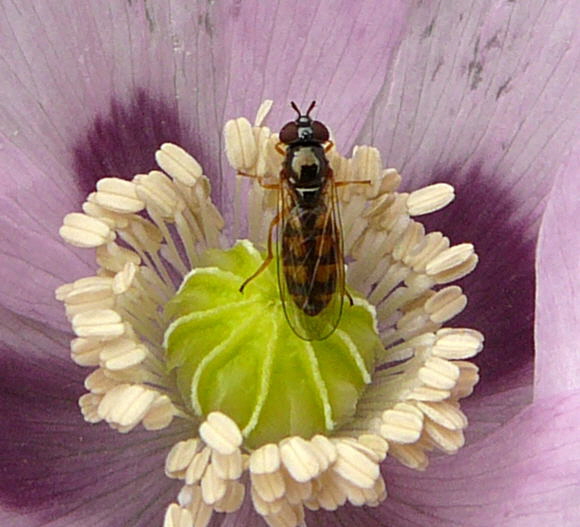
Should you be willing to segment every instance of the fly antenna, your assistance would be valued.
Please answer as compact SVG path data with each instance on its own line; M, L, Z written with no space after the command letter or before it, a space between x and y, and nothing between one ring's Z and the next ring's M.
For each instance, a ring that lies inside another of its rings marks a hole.
M316 105L316 101L312 101L312 102L309 107L306 113L306 115L308 118L311 111L315 106Z
M291 101L291 106L297 113L299 117L302 115L300 110L297 106L294 101Z

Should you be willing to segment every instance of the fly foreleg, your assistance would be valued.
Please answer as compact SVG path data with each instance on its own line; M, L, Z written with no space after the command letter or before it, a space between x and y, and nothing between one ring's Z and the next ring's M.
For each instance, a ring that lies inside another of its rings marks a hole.
M324 152L327 153L334 147L334 143L332 140L328 140L328 141L324 148Z
M240 293L243 293L244 288L249 282L255 278L265 270L271 262L273 258L272 241L273 235L273 231L274 227L278 224L282 216L280 211L273 219L270 224L268 233L267 254L266 258L257 270L257 271L245 280L239 289Z
M241 172L238 172L237 175L240 176L247 177L252 179L256 179L262 188L268 189L271 190L280 190L280 184L276 183L265 183L263 177L257 175L249 174Z

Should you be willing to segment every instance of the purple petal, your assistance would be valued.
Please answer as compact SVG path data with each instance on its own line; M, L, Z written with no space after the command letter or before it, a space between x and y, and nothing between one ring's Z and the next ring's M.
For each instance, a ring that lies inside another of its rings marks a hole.
M580 149L577 149L560 169L543 218L538 251L538 284L536 317L536 332L537 354L535 364L535 397L540 398L554 395L566 390L577 389L580 385L580 372L578 367L580 344L580 257L580 233L577 222L580 217Z
M57 527L160 525L165 507L175 499L179 484L163 476L164 458L171 446L186 431L178 426L158 434L139 430L124 436L101 424L92 426L84 422L77 405L78 396L82 393L83 370L73 365L67 355L68 335L54 331L48 331L35 323L2 312L2 319L6 322L0 345L0 420L10 425L4 427L0 443L0 499L6 511L3 526L50 525Z

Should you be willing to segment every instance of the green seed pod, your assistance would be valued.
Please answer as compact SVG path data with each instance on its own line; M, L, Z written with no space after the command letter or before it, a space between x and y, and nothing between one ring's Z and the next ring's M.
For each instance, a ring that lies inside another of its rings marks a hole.
M168 369L175 370L177 382L185 404L200 416L206 416L213 411L220 411L231 417L243 432L246 447L253 448L294 435L308 438L318 433L328 433L345 422L354 414L359 397L371 379L376 353L382 346L376 331L374 308L363 299L355 295L353 307L346 302L340 322L333 334L324 340L304 341L294 334L286 321L278 291L275 262L248 284L242 295L238 288L258 267L264 259L249 241L240 241L230 250L210 250L205 253L202 267L196 268L187 275L175 296L166 306L166 314L172 322L164 335Z

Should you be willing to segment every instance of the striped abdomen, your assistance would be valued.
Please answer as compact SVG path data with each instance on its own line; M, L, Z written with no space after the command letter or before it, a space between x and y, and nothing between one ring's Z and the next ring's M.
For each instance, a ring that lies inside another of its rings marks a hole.
M330 302L337 288L338 278L338 272L335 234L336 230L328 209L324 204L313 208L302 209L297 206L290 214L283 228L282 237L283 271L288 291L297 306L307 315L314 316L320 313Z

